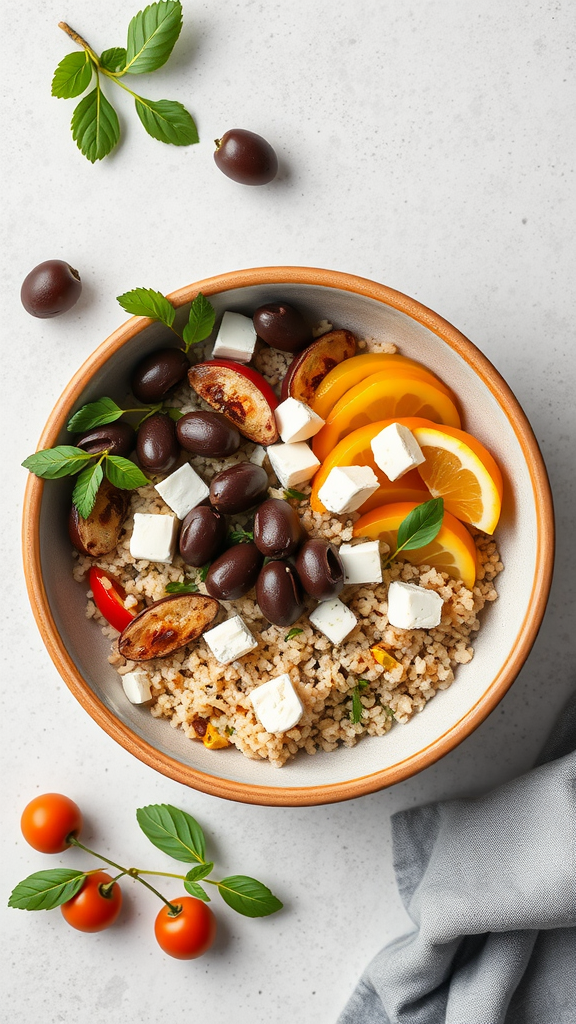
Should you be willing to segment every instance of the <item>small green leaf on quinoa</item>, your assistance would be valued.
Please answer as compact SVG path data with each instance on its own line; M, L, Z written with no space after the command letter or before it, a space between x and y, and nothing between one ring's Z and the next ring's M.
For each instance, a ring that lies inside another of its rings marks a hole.
M301 492L293 488L286 488L284 491L285 499L293 499L299 501L306 501L307 496Z
M228 543L232 545L251 542L254 540L253 532L245 530L240 527L237 529L231 529L228 534Z
M303 633L303 629L298 627L292 627L289 631L284 638L285 642L290 640L299 634Z
M198 592L198 586L195 582L182 580L184 581L176 581L168 583L165 588L165 594L179 594L194 593Z

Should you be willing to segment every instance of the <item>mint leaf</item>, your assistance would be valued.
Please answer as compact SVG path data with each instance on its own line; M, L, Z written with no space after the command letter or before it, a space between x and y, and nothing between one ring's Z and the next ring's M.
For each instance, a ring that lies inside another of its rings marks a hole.
M108 480L115 486L121 489L134 489L146 485L150 482L138 467L131 460L118 456L114 456L110 455L105 458L105 470Z
M51 449L42 450L25 459L22 466L39 477L45 479L56 479L72 475L80 471L93 456L79 448L67 445L61 445Z
M197 129L193 118L182 104L176 101L164 100L153 101L142 97L135 97L135 103L136 111L147 133L154 138L164 143L180 146L187 146L199 142Z
M271 892L267 887L255 879L245 876L238 875L225 878L217 883L220 894L226 903L236 911L245 916L255 918L269 915L281 909L283 905Z
M179 861L204 863L205 841L202 829L192 816L171 805L157 804L138 809L136 813L139 826L152 843L165 853Z
M192 302L188 322L184 328L183 337L187 352L192 345L204 340L210 335L214 326L215 318L215 311L212 305L200 291Z
M96 401L89 403L80 408L71 418L67 425L67 431L74 433L82 433L87 430L116 421L123 415L123 410L111 399L106 396Z
M194 593L198 592L198 586L195 582L175 581L167 584L165 588L165 594L177 594Z
M127 54L125 71L131 74L140 74L153 71L160 67L168 60L182 27L182 3L172 0L165 1L152 4L132 18L128 28Z
M184 887L188 894L196 898L205 902L210 902L210 898L202 887L198 884L192 881L189 881L187 876L184 882Z
M117 114L97 84L96 88L80 101L73 114L71 125L73 137L82 153L93 163L109 154L119 140L120 132Z
M51 910L66 902L79 892L86 878L86 873L72 869L62 869L58 868L35 873L29 876L17 885L11 893L8 904L9 907L31 911L42 910Z
M227 540L230 545L236 545L234 544L253 542L254 538L253 532L244 530L241 526L237 530L231 529L228 534Z
M106 70L115 73L123 70L126 63L126 49L122 47L115 47L103 51L99 59L101 67Z
M423 547L435 539L442 525L444 506L443 498L432 499L417 506L409 513L399 526L397 537L397 553L401 550L410 550Z
M210 568L211 563L207 562L201 567L197 569L197 576L200 581L205 582Z
M214 867L213 862L205 862L205 863L197 865L188 871L186 875L186 882L193 882L201 880L205 878L210 874Z
M52 95L58 98L71 98L79 95L87 89L92 79L93 71L93 65L86 51L70 53L62 59L55 70L52 82Z
M160 293L151 289L141 288L136 288L117 297L117 300L125 311L133 315L150 317L148 318L160 321L170 328L172 327L176 313L175 309L167 299Z
M98 461L90 465L86 466L79 475L72 496L72 501L82 519L87 519L92 511L96 501L97 492L104 475L102 466Z
M306 495L299 491L292 488L288 488L284 490L285 498L290 499L294 499L300 501L306 500Z
M303 629L298 627L292 627L283 639L287 641L302 633L303 633Z

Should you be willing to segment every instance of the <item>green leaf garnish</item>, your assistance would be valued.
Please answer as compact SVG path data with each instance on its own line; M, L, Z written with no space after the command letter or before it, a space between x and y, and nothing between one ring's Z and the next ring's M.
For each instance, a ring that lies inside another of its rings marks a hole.
M171 805L157 804L138 809L136 813L139 826L153 844L168 855L179 861L204 863L205 847L204 832L192 816Z
M133 315L150 317L148 318L160 321L168 327L172 327L176 313L175 309L167 299L159 292L152 289L142 288L136 288L117 297L117 300L125 311Z
M205 582L210 568L211 563L207 562L201 567L197 571L197 576L200 581Z
M84 519L88 518L94 507L98 490L103 478L104 473L100 461L86 466L78 476L72 497L72 501L80 516Z
M290 499L294 499L300 501L307 500L307 496L301 492L292 488L286 488L284 491L285 498Z
M352 693L352 707L350 715L350 719L353 724L357 724L361 721L363 709L363 706L360 699L360 693L358 687L355 686Z
M106 396L96 401L89 403L80 408L71 418L67 425L67 431L74 433L79 433L114 422L122 416L124 411L111 399Z
M164 0L164 2L153 3L133 17L129 24L125 72L132 74L140 74L154 71L166 63L179 36L182 25L182 6L179 0Z
M73 114L71 125L73 138L81 152L93 163L109 154L120 139L120 128L116 112L102 92L98 81L97 87L80 101Z
M146 485L150 482L138 467L131 460L118 456L110 456L105 457L105 470L108 480L115 486L121 489L131 490Z
M135 103L136 111L147 133L154 138L162 142L178 146L185 146L193 144L199 141L196 125L190 114L182 104L176 101L164 100L154 101L140 97L135 97Z
M217 883L219 892L224 900L232 909L245 916L255 918L269 915L281 909L283 905L280 900L273 895L268 887L256 880L247 876L235 875L223 879Z
M233 545L240 543L244 543L253 542L254 536L252 531L248 531L240 527L237 529L231 529L228 534L228 544Z
M183 338L187 352L192 345L205 340L211 333L213 329L215 321L215 311L212 305L200 291L192 302L188 320L183 332Z
M165 588L165 594L179 594L194 593L198 592L198 585L191 581L187 582L183 581L175 581L167 584Z
M444 502L442 497L432 499L417 506L407 515L398 528L397 537L397 546L394 552L387 557L385 568L391 563L402 550L414 550L425 546L435 539L441 529L444 511Z
M180 410L174 407L166 407L165 411L169 418L176 422L183 417L184 413Z
M44 479L58 479L78 473L93 456L80 448L67 445L61 445L53 448L39 451L24 460L22 466L37 476Z
M204 862L206 863L199 864L189 870L186 875L186 882L196 882L205 878L211 873L214 868L214 862Z
M10 896L8 906L14 908L32 911L41 910L51 910L66 902L80 891L87 875L79 870L58 868L34 873L26 878L15 887Z
M303 633L303 629L298 627L292 627L289 631L284 637L284 641L288 641L299 634Z
M125 67L127 54L125 48L121 47L115 47L103 51L99 59L101 68L110 72L115 73L122 71Z
M187 876L183 884L187 893L196 898L205 902L210 902L210 898L202 886L195 882L189 881Z
M87 51L78 52L76 51L64 57L60 62L55 70L52 82L52 95L59 98L70 98L78 96L87 89L91 82L94 68Z

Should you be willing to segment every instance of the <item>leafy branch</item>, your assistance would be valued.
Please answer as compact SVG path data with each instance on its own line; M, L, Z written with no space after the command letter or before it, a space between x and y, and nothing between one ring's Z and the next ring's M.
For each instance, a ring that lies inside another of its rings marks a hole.
M191 346L205 340L212 332L216 316L214 308L208 299L199 291L191 304L188 320L180 334L174 325L176 309L166 297L153 289L136 288L117 297L117 300L125 311L136 316L144 316L161 323L172 331L184 344L184 349L187 353Z

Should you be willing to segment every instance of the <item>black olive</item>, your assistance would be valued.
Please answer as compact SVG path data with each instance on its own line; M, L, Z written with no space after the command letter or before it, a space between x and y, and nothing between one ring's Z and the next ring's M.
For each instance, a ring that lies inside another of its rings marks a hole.
M342 563L336 547L328 542L320 539L311 539L306 542L299 551L296 561L296 570L302 585L308 594L317 600L321 601L336 597L342 589L344 584L344 573Z
M241 440L240 434L234 425L229 422L223 414L213 411L199 411L185 414L178 420L176 429L179 442L184 449L198 455L220 458L234 454L240 446Z
M210 503L219 511L229 514L236 514L247 510L260 502L266 497L268 486L268 475L262 467L246 462L236 464L216 474L210 485Z
M134 449L136 437L136 433L132 426L124 422L115 422L85 432L75 439L75 445L92 454L96 454L107 449L111 455L120 456L129 456Z
M51 318L69 310L77 301L81 294L82 286L78 271L62 260L48 260L35 267L26 277L21 287L21 301L27 312L38 318Z
M302 349L313 341L311 331L301 313L288 304L283 303L279 304L270 304L259 307L254 314L253 319L254 327L259 337L269 345L277 349L288 352L296 352Z
M179 448L176 436L175 423L166 415L159 413L155 413L143 422L138 431L136 445L136 453L141 466L146 471L156 474L165 474L170 472L176 465L179 455Z
M286 501L282 499L270 498L261 504L255 514L253 531L254 541L261 552L266 556L273 558L286 558L295 552L305 536L297 511Z
M211 565L206 578L206 587L210 596L222 600L236 600L248 592L255 585L264 558L252 542L236 544L223 553Z
M137 399L145 404L159 402L173 391L185 379L190 366L187 356L180 348L164 348L151 353L139 362L133 373L131 383L132 392Z
M290 626L302 615L304 608L302 591L299 581L293 568L289 563L281 560L276 560L268 563L261 570L256 583L256 597L260 608L264 616L272 623L279 626Z
M247 185L262 185L274 180L278 170L278 161L274 150L264 138L250 131L241 129L233 129L226 132L221 139L215 141L216 147L214 159L219 169L227 176L235 181Z
M201 505L192 509L185 518L182 524L179 541L180 554L186 563L196 567L200 567L213 560L223 548L226 540L226 521L223 515L210 507Z

